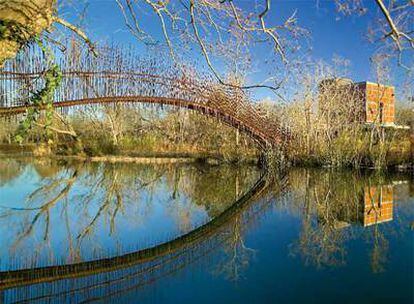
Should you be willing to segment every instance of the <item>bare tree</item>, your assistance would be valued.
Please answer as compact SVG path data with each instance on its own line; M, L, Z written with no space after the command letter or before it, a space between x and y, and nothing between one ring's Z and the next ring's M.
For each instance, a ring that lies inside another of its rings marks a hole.
M394 0L375 0L375 7L378 11L378 17L373 21L368 30L368 36L372 42L378 45L377 51L382 54L389 56L396 56L398 61L399 65L407 69L413 69L413 63L410 59L414 50L414 0L404 0L400 1ZM361 15L365 15L369 10L369 6L361 0L335 0L338 11L346 15L356 14ZM406 63L404 59L409 60Z
M184 49L194 46L199 49L208 67L220 83L229 86L236 86L228 81L218 67L222 65L220 61L215 59L220 58L226 64L232 64L238 70L237 66L248 65L251 61L249 54L252 47L259 44L267 43L271 46L273 57L268 61L286 63L288 53L294 51L298 46L299 37L308 33L297 25L296 10L290 16L276 25L268 25L266 18L271 8L271 0L264 0L261 5L254 5L249 9L243 9L237 6L233 0L200 0L178 1L164 1L146 0L142 1L122 0L115 0L123 14L125 23L129 30L139 41L150 45L155 42L151 35L149 26L142 23L142 17L146 14L154 14L159 21L163 36L171 56L175 60ZM267 79L263 83L248 85L235 85L244 89L257 88L267 88L275 90L281 85L271 79ZM180 49L180 44L185 47Z

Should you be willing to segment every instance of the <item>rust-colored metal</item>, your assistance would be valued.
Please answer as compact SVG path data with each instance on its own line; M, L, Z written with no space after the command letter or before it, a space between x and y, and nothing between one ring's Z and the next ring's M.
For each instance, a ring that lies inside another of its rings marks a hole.
M70 50L58 61L63 73L62 83L55 93L53 107L58 108L64 108L95 104L118 103L144 103L162 105L175 106L197 111L203 114L214 117L223 122L246 133L263 147L278 145L287 135L287 131L260 111L241 90L220 85L213 79L197 75L191 68L172 66L161 60L147 59L139 59L130 51L124 51L117 49L110 49L100 53L101 57L95 58ZM23 60L19 57L12 61L8 62L0 73L0 116L10 117L24 114L32 105L28 104L29 96L44 86L42 75L45 60L37 49L29 49L23 57L31 60Z

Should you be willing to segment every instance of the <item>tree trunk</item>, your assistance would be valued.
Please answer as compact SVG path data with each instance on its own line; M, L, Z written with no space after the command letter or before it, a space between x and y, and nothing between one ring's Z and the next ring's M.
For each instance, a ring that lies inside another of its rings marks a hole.
M52 22L52 18L55 11L55 6L56 0L0 0L0 66L2 66L5 60L14 57L21 48L37 35L38 35L51 26Z
M411 155L411 165L414 169L414 120L412 117L410 125L410 137ZM413 111L414 113L414 110Z

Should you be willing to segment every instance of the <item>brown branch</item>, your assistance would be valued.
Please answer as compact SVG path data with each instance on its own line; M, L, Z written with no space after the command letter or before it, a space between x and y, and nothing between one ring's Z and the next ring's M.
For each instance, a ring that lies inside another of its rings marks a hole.
M391 37L394 39L399 50L401 50L401 45L399 41L400 33L395 24L388 10L385 6L382 0L375 0L377 4L380 8L387 22L391 29L392 33Z
M205 45L203 41L200 36L196 22L196 19L194 11L194 0L190 0L190 4L189 9L191 22L194 34L199 45L201 49L203 56L205 59L208 66L220 84L230 87L241 89L265 88L276 91L280 88L268 85L263 85L259 84L255 85L241 86L228 83L223 80L213 65Z
M171 41L167 31L164 18L161 11L166 10L165 5L158 7L152 2L149 0L144 0L147 4L151 6L154 11L157 15L160 21L164 37L169 49L170 54L173 60L175 61L175 56ZM170 15L173 21L175 19Z
M56 16L53 16L52 18L53 22L57 23L67 28L72 31L85 41L84 42L88 45L89 49L93 54L95 56L97 56L97 53L94 45L84 32L77 27L70 23Z
M126 0L126 3L134 24L134 27L130 24L129 19L124 6L121 2L120 0L115 0L119 7L123 16L125 24L126 24L132 35L134 35L137 39L142 40L150 37L147 33L140 28L135 12L133 8L130 0Z
M271 37L274 42L276 51L277 52L279 53L284 63L285 61L286 63L286 58L283 50L278 37L277 36L273 31L266 27L264 19L265 15L266 16L270 9L270 0L266 0L266 6L262 13L259 14L259 17L263 31Z
M60 134L64 134L69 135L75 138L77 138L77 134L73 131L71 131L61 130L54 127L44 125L39 123L35 122L33 124L40 127L49 129L55 132Z
M264 18L268 13L270 9L270 0L266 0L266 5L264 10L259 14L259 18L261 26L261 30L266 34L273 40L276 52L281 56L283 62L287 63L286 57L281 44L278 37L273 28L269 28L266 26ZM247 27L242 24L238 13L236 8L233 3L233 0L228 0L235 20L239 28L244 31L258 31L259 29L255 27ZM279 28L284 28L288 25L295 22L295 18L296 12L294 12L286 21L284 26L280 26Z

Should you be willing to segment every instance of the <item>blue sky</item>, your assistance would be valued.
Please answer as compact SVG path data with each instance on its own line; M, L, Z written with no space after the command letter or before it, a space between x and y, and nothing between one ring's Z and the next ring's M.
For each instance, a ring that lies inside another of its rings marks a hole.
M376 47L369 43L366 37L368 26L372 22L377 11L373 1L368 1L368 13L363 16L344 16L336 12L333 1L311 0L274 0L270 14L265 17L269 25L278 24L296 9L299 25L309 30L311 34L309 56L314 60L321 60L330 62L334 56L339 56L350 61L349 72L349 77L356 81L374 81L376 76L372 75L370 59ZM134 38L127 30L120 10L114 0L89 0L86 18L83 26L95 42L113 42L127 45L131 44L140 51L145 52L145 47ZM74 5L63 7L60 13L71 22L77 23L76 14L83 6L83 2L79 2ZM141 16L146 27L153 31L154 37L163 43L157 18L145 16ZM266 71L266 64L258 65L258 72L252 76L252 81L260 81ZM234 0L235 4L242 7L247 7L257 0ZM263 50L257 49L254 55L256 61L260 61ZM268 92L258 92L258 97L265 97ZM199 50L195 49L194 56L200 56Z

